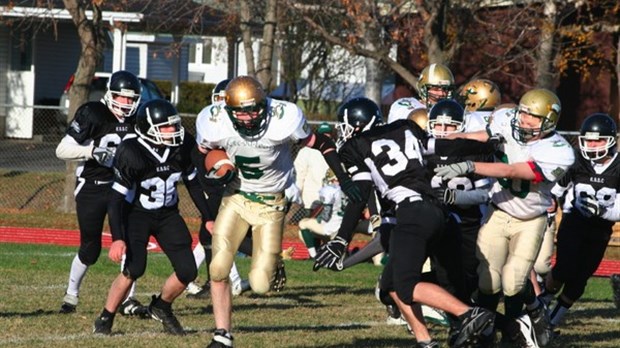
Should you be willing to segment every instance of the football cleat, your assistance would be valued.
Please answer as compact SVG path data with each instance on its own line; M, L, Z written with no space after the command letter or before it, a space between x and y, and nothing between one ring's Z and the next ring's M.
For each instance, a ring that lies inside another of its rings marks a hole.
M386 309L388 314L388 317L386 321L387 325L407 325L407 323L402 316L400 311L396 305L386 305Z
M141 304L139 301L132 297L125 300L121 305L118 310L121 315L128 316L134 316L138 317L142 319L147 319L151 317L148 313L147 307Z
M539 345L543 347L548 345L553 335L553 332L551 324L547 307L543 304L538 308L531 311L527 311L527 314L531 320L534 330L536 336L536 340Z
M285 269L285 265L282 259L279 259L277 262L274 281L273 280L272 289L273 291L278 292L282 291L284 289L287 279Z
M63 302L59 311L59 313L64 314L68 314L76 312L76 307L78 303L78 297L73 295L65 294L64 299L63 297Z
M113 316L112 318L102 317L104 316L99 316L95 321L93 331L94 334L109 335L111 334L111 330L113 323Z
M196 283L194 282L190 282L186 288L185 290L188 295L193 295L203 290L203 288Z
M479 346L478 342L493 334L494 330L494 326L495 314L489 310L479 307L474 307L466 313L466 317L462 321L459 331L454 340L454 347L472 347Z
M443 311L434 308L426 305L421 306L424 319L428 322L439 325L449 327L450 324L446 315Z
M251 289L251 288L250 284L248 280L240 279L239 280L234 282L231 286L232 295L234 296L238 296L247 291Z
M533 325L528 315L523 315L515 319L519 326L519 331L517 336L513 338L513 343L515 343L517 347L524 348L537 348L539 347Z
M154 304L157 298L154 294L153 298L147 310L150 317L162 323L165 332L174 335L185 335L185 331L171 310L167 310L156 307Z
M613 293L613 298L616 309L620 309L620 274L615 274L610 277Z
M192 282L188 287L186 298L198 299L202 299L207 298L210 296L210 282L208 279L203 286L199 286ZM189 290L192 285L193 285L200 290L196 289L193 290L199 290L197 291L191 291Z
M417 348L439 348L440 346L438 342L433 340L429 341L431 342L417 342L415 346Z
M211 343L206 348L229 348L233 347L233 338L231 334L224 329L217 329L214 331L214 335Z

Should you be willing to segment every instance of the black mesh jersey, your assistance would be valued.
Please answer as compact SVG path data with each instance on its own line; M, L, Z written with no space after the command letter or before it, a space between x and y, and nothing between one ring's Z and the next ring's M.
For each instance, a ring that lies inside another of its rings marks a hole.
M372 180L376 188L382 196L397 204L406 198L414 196L431 195L430 177L423 163L422 154L429 138L424 131L415 123L407 120L402 120L374 128L348 140L339 152L342 162L354 180Z
M615 207L616 196L620 190L620 156L616 155L601 174L597 174L590 161L579 154L575 154L576 159L575 162L570 168L565 176L560 179L558 185L571 190L566 197L569 205L574 206L573 200L577 197L582 196L589 196L595 198L598 202L600 207L604 207L609 210Z
M74 138L76 142L82 145L86 145L92 142L95 147L116 147L120 144L122 140L135 137L134 122L134 117L125 118L125 123L120 123L114 115L103 102L87 102L78 108L72 121L66 131L66 134ZM89 180L106 181L112 181L114 176L112 169L102 166L95 159L91 159L84 162L78 169L75 176Z
M149 211L156 211L160 209L178 209L178 197L177 184L183 176L191 180L196 173L190 157L192 147L196 145L195 138L186 132L182 146L175 147L156 147L140 137L123 141L117 150L114 167L115 177L113 188L119 192L126 195L126 199L134 205L134 209L139 209Z

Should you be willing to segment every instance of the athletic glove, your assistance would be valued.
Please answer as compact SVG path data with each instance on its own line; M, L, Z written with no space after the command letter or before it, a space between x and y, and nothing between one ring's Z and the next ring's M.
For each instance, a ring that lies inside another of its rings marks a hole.
M457 190L441 187L434 189L435 193L435 195L443 204L447 205L451 205L455 204L456 194Z
M436 175L441 177L444 179L451 179L456 177L461 176L474 172L475 168L473 161L466 161L464 162L455 163L440 167L435 168L434 171Z
M348 243L342 238L337 236L319 248L316 255L313 271L316 271L322 267L330 269L334 271L342 271L343 267L343 263Z
M358 185L354 181L349 178L342 180L340 182L341 191L342 190L351 202L358 203L363 201L362 193Z
M599 216L602 213L597 200L593 197L589 196L584 196L582 197L577 197L575 200L575 206L582 214L584 216L588 218L595 216Z
M115 155L116 148L104 147L94 147L92 151L92 157L101 165L105 167L111 168L113 164L114 155Z

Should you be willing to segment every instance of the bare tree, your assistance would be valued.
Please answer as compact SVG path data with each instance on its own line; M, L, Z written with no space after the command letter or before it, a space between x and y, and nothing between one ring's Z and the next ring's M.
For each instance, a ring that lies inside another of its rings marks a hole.
M74 74L74 81L69 92L70 104L67 121L70 122L78 107L87 101L90 83L95 73L96 67L101 60L105 45L104 34L100 5L101 1L63 0L65 7L69 12L76 27L81 47L81 52L77 68ZM66 165L66 177L64 189L64 194L61 209L64 212L71 212L75 211L75 202L73 198L73 194L75 189L75 176L76 162L68 161ZM92 10L93 16L91 20L86 17L86 9Z

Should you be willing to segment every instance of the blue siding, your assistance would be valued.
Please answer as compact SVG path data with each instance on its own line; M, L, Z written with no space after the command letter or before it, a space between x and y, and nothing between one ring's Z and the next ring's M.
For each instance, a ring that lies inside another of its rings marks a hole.
M164 80L171 81L173 76L172 71L172 66L173 60L168 56L172 54L170 51L170 46L167 44L150 44L148 51L149 58L148 67L148 78L152 80ZM189 54L187 45L182 47L180 58L180 75L179 77L180 81L188 81L188 64Z

